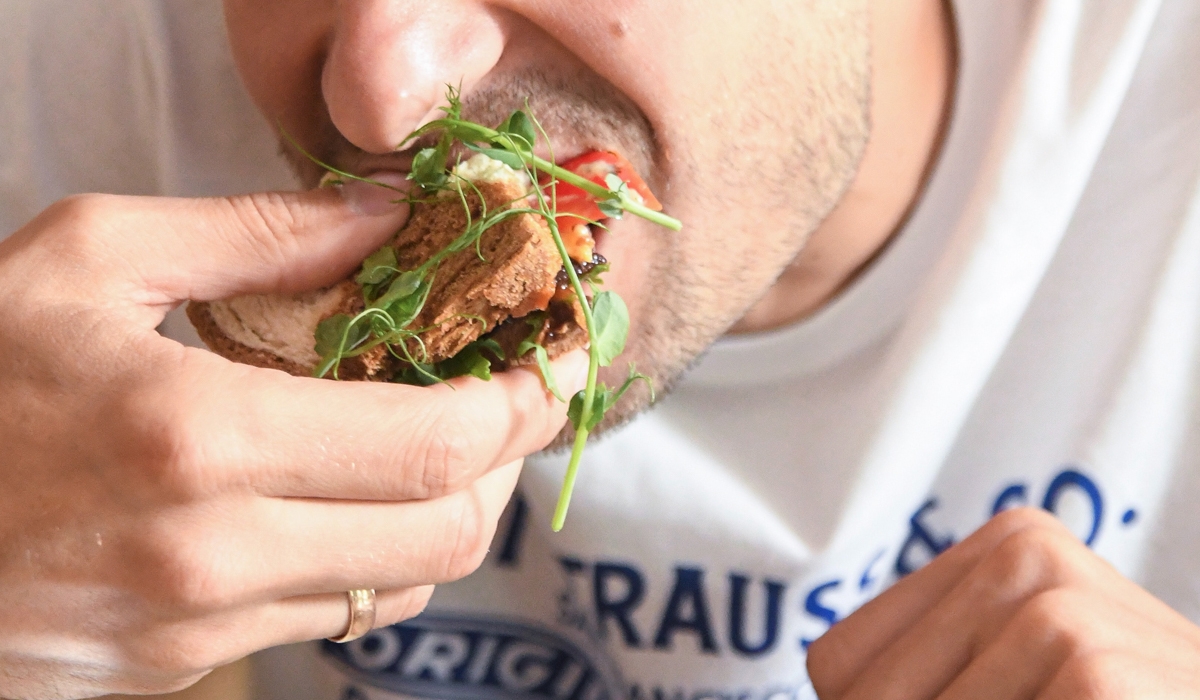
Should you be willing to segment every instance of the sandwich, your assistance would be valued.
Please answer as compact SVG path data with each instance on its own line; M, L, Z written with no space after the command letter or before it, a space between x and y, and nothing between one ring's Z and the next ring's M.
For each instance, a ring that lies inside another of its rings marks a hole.
M451 174L462 186L460 199L456 190L413 203L409 221L382 250L370 257L356 275L325 289L293 295L247 295L226 300L190 304L186 313L210 349L231 360L305 376L335 376L339 379L426 384L464 374L485 375L534 362L533 346L544 347L549 360L588 343L581 307L570 291L564 266L545 217L529 212L514 213L482 231L473 245L461 246L438 262L426 289L413 290L424 296L424 303L406 327L413 332L396 334L396 343L381 342L360 353L352 342L333 367L321 368L324 353L319 352L322 324L336 318L358 317L372 304L386 308L382 283L397 284L403 272L417 270L454 245L471 224L527 206L532 193L529 178L483 153L455 165ZM576 273L587 280L606 268L606 261L589 246L576 244L571 263Z
M593 229L629 213L678 231L680 222L662 213L662 207L629 162L613 151L592 151L557 165L534 154L541 128L529 114L519 109L494 129L463 119L457 92L450 89L445 115L410 134L400 146L433 141L414 155L410 174L415 194L397 194L411 204L410 219L391 241L367 258L355 275L326 288L298 294L247 295L226 300L190 303L186 312L204 342L215 352L231 360L303 376L427 385L466 375L490 380L492 372L533 364L539 369L547 390L569 405L568 414L576 440L551 528L561 529L586 437L635 381L650 381L630 365L628 379L612 389L597 380L598 367L610 365L623 350L630 320L624 302L614 292L600 289L608 263L596 250ZM549 362L554 358L585 346L590 357L587 387L568 399L559 393ZM323 184L335 185L360 178L309 158L330 171Z

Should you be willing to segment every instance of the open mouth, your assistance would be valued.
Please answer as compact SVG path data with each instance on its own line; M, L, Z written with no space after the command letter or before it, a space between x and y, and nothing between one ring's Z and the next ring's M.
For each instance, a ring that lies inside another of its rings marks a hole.
M535 155L548 161L552 156L554 164L585 182L568 182L542 173L538 177L540 196L553 215L569 257L583 266L603 264L603 259L594 260L609 227L618 224L611 205L582 188L589 182L595 185L624 192L635 201L657 211L662 207L631 164L615 150L577 147L553 154L540 143ZM354 170L373 173L390 172L407 176L412 169L415 155L424 144L419 143L396 153L365 159ZM477 153L458 143L447 159L461 167L471 163ZM518 173L530 190L530 207L539 208L538 195L526 173Z

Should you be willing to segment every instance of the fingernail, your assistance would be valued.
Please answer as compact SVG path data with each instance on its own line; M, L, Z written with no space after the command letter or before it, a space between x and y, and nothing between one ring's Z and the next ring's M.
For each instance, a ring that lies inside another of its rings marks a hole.
M566 365L563 375L570 380L565 383L569 393L573 394L585 388L587 380L589 367L589 356L584 350L577 350L563 357L560 362Z
M372 174L365 179L370 181L350 180L343 183L339 188L349 208L357 214L365 216L380 216L396 212L407 195L409 182L403 173L389 171Z

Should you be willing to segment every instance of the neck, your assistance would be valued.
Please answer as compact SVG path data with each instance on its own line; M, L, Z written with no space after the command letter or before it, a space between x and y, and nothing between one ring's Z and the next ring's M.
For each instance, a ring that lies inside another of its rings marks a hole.
M901 226L918 197L936 155L947 116L955 68L954 36L950 12L944 0L872 0L872 130L855 178L837 206L809 238L801 252L766 293L732 329L733 333L763 331L796 322L818 310L858 275Z

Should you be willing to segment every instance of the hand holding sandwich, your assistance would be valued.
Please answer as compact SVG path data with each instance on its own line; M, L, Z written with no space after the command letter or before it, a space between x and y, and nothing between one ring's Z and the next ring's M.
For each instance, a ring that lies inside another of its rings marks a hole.
M545 445L565 423L566 407L547 393L537 372L520 368L484 382L470 377L424 388L367 382L330 382L241 365L163 338L154 331L167 311L185 300L214 300L241 294L299 291L340 281L402 226L409 208L387 203L387 191L361 184L336 189L191 201L83 195L57 203L0 246L0 390L7 408L0 416L0 513L0 696L60 698L112 692L161 692L188 685L210 668L268 646L340 634L347 625L346 589L378 589L378 626L412 616L424 606L432 584L463 576L479 565L515 481L521 458ZM573 392L585 383L586 360L576 352L555 363L562 389Z

